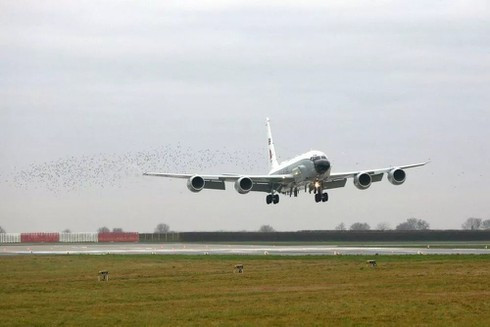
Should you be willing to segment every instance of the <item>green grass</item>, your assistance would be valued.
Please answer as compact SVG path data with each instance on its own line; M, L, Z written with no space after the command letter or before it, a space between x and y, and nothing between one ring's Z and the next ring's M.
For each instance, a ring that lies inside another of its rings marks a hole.
M273 256L207 256L117 255L95 256L75 256L22 256L0 257L0 325L32 326L37 325L101 325L105 326L212 325L329 325L336 326L365 325L431 325L490 326L490 255L416 256L307 256L295 257ZM97 282L98 270L109 270L110 282ZM233 265L243 263L245 267L244 274L233 274ZM374 258L378 261L378 268L368 268L365 261Z

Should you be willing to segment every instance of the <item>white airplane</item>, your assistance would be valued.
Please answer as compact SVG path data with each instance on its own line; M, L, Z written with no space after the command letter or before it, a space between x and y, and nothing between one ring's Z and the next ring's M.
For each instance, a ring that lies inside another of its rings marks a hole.
M187 179L187 188L193 192L199 192L204 189L225 190L225 182L234 182L234 187L238 193L245 194L251 191L268 193L266 200L266 204L279 203L279 193L297 196L300 190L304 188L305 192L314 193L315 202L328 202L328 193L323 191L330 189L344 187L348 178L353 178L354 185L359 189L364 190L370 187L372 183L381 181L384 173L388 175L388 180L394 185L399 185L404 183L406 179L405 169L423 166L428 162L378 169L335 173L331 173L331 163L323 152L313 150L286 161L278 163L271 131L269 118L266 122L268 137L270 168L269 175L246 175L228 174L214 175L164 173L148 172L143 174L147 176L154 176Z

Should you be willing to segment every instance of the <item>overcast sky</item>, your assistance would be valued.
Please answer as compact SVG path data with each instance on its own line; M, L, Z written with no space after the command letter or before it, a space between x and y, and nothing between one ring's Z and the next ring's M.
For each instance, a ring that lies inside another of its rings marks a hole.
M255 230L268 223L278 230L331 229L340 224L389 222L392 227L410 217L426 219L433 228L459 228L466 217L490 218L490 9L487 1L69 1L1 1L0 8L0 224L6 231L94 231L102 225L134 231L151 231L161 221L178 231ZM265 205L265 193L239 195L230 183L226 191L206 190L196 194L187 191L186 181L141 177L142 170L213 173L236 172L247 174L268 172L265 117L270 116L278 155L283 160L314 148L326 152L336 172L367 169L432 160L427 167L409 170L405 185L393 186L385 179L362 192L349 183L345 188L330 191L330 202L316 205L312 195L301 193L298 198L282 198L279 205Z

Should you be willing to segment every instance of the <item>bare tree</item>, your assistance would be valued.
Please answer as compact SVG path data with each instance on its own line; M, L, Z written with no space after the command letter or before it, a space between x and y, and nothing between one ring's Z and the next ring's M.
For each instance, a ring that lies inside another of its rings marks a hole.
M342 222L334 228L336 229L334 230L346 230L346 227L344 223Z
M478 218L470 217L462 224L462 228L466 230L477 230L481 228L482 226L482 219Z
M356 222L350 226L350 230L368 230L370 229L370 225L366 223Z
M259 228L259 232L275 232L274 228L272 226L268 225L263 225Z
M484 230L490 229L490 219L486 219L488 220L484 220L482 223L482 229L486 229Z
M416 229L419 230L426 230L430 228L430 225L427 221L420 219L417 220Z
M63 233L71 233L71 230L70 229L66 229L61 232Z
M401 223L396 226L396 230L412 230L414 229L413 226L411 226L408 222L404 222L402 223Z
M157 233L168 233L170 230L169 225L168 225L164 223L161 223L157 225L154 232Z
M113 228L112 232L116 233L120 233L124 231L123 230L122 228Z
M382 231L386 230L390 230L391 228L390 224L386 222L382 222L377 224L376 230L380 230Z
M110 229L108 227L104 226L99 228L98 229L98 233L105 233L110 232Z
M409 218L406 222L400 223L400 224L396 226L396 230L425 230L429 229L430 226L428 222L424 220L420 219L413 218Z
M0 225L0 233L6 233L6 232Z

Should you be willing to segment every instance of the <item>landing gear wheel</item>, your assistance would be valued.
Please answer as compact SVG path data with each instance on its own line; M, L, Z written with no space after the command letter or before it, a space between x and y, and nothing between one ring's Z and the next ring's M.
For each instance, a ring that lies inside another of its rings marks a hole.
M272 196L273 200L272 198L274 204L280 203L279 202L279 196L280 195L276 194Z
M329 197L328 198L328 193L323 193L322 196L322 200L321 198L322 202L327 202Z
M315 202L321 202L322 198L322 194L320 193L316 193L315 196Z
M271 204L272 202L272 198L274 197L270 194L266 196L266 202L267 204Z

